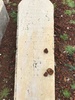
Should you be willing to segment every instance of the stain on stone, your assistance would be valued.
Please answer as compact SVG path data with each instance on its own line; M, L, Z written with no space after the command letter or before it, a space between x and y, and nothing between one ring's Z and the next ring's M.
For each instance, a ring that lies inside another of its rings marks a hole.
M48 49L46 47L44 50L44 53L48 54L46 53L48 53Z
M47 77L48 76L48 72L45 72L44 75L44 77Z
M28 92L29 94L29 90L27 90Z
M48 68L44 74L44 77L48 77L46 76L51 75L53 74L53 70L50 68Z
M48 74L51 75L53 74L53 70L50 68L48 68L47 71Z
M37 63L35 61L33 64L33 67L37 68L35 67L37 67Z
M41 62L40 63L41 65Z

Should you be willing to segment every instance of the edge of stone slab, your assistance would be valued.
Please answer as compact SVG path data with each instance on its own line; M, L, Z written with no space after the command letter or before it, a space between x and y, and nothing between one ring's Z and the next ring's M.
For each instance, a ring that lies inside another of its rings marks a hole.
M10 19L7 11L4 3L3 0L0 0L1 9L0 10L0 14L1 12L0 17L0 44L1 46L1 41L4 35L8 24Z

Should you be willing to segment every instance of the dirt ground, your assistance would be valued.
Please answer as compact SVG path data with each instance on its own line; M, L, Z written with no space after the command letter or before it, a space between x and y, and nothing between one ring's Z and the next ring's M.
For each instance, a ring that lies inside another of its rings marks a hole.
M71 7L66 4L63 4L63 0L50 0L53 2L55 10L54 21L55 19L55 33L54 31L55 37L55 70L56 70L55 77L56 78L55 81L56 82L55 85L56 100L75 100L75 53L74 53L71 55L70 55L65 52L65 48L69 45L73 47L74 46L75 46L75 22L69 23L71 20L75 20L75 15L74 11L72 15L70 15L63 13L67 10L74 10L75 8L75 7ZM16 14L13 13L14 10L17 14L17 7L20 0L10 0L10 3L6 5L6 7L9 13L10 17L10 21L7 27L7 29L4 36L2 40L2 45L0 47L0 97L1 95L0 100L15 100L13 99L14 93L14 80L15 66L15 62L16 44L16 37L17 23L15 18ZM64 36L62 35L67 34L67 38L66 40L62 39L61 35ZM6 93L4 94L7 94L2 96L4 88L5 89L7 89ZM74 1L75 3L75 0L73 0Z

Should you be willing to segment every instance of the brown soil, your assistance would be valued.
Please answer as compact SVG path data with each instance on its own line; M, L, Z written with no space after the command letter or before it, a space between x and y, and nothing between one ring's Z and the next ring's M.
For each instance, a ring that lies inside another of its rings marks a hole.
M0 77L1 75L0 80L0 93L4 88L8 87L10 89L10 93L6 99L4 98L6 100L15 100L13 99L14 93L14 81L15 67L15 60L16 46L16 38L17 24L18 23L14 22L13 17L12 19L10 15L10 20L8 25L4 36L2 40L2 44L0 48L0 55L1 53L0 60ZM13 3L6 5L6 6L9 13L9 16L12 11L17 11L17 6L20 0L9 0ZM17 5L16 6L12 6L12 4L15 2Z
M72 9L66 5L63 5L62 0L58 1L60 0L50 0L54 3L56 3L55 12L55 17L54 15L55 21L55 57L56 67L55 65L56 73L55 77L56 79L56 85L55 83L56 89L56 100L75 100L75 88L74 91L71 87L71 83L72 85L75 81L75 70L70 70L69 67L65 66L65 64L75 65L75 54L72 55L74 56L70 56L68 55L63 51L65 51L64 49L67 45L71 45L74 46L75 44L75 32L74 34L75 30L75 24L73 24L67 23L72 19L74 19L75 21L75 15L69 16L64 14L64 11L70 9ZM16 23L12 20L14 19L10 17L10 21L7 27L7 29L2 41L2 44L0 48L0 77L1 75L0 80L0 90L1 92L4 87L9 87L10 91L10 93L6 99L4 100L13 100L14 92L14 79L15 65L15 61L16 45L16 35L17 23ZM9 13L9 15L12 10L18 11L17 10L17 6L20 0L9 0L14 3L15 1L17 4L16 6L12 6L12 4L10 4L6 5L7 9ZM63 90L65 89L70 90L68 91L72 93L71 94L70 98L65 98L62 93L62 89ZM70 38L66 41L63 41L60 37L61 33L62 35L63 33L67 33L69 37Z

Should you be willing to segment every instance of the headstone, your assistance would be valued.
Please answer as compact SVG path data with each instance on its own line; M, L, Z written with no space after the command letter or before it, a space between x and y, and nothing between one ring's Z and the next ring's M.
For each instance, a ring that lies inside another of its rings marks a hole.
M24 0L19 4L18 11L18 22L17 39L17 47L16 60L16 64L15 79L14 100L55 100L55 78L54 61L54 8L52 3L48 0Z
M9 17L6 9L4 4L3 0L0 0L0 43L1 45L1 41L5 32L6 28L7 25L9 21Z

